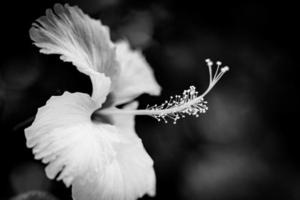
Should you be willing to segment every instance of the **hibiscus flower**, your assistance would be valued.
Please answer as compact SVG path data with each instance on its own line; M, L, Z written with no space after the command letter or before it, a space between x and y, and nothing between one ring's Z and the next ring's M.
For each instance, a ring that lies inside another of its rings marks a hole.
M82 12L78 7L74 6L55 4L54 10L48 9L45 16L39 17L30 30L30 36L36 46L40 48L40 52L47 54L59 54L62 61L71 62L81 72L89 76L93 87L92 94L65 92L62 96L52 96L43 107L39 108L34 121L31 126L25 129L25 134L28 148L31 148L36 159L41 159L43 163L47 164L45 171L48 178L62 180L67 187L72 186L72 195L74 200L96 200L100 199L121 200L134 200L146 194L154 197L156 180L153 165L153 161L146 151L141 140L137 135L134 129L135 125L134 115L149 115L166 122L169 117L175 121L187 114L196 116L206 111L207 107L203 98L229 68L224 66L219 74L218 69L213 76L211 68L212 62L207 59L210 75L210 83L208 88L202 95L198 95L193 86L180 96L176 96L160 106L153 106L143 110L137 110L138 103L132 100L143 93L159 96L161 89L154 77L154 73L140 52L131 50L126 41L112 42L110 38L109 29L98 20L94 20ZM121 110L116 107L121 104L126 104Z

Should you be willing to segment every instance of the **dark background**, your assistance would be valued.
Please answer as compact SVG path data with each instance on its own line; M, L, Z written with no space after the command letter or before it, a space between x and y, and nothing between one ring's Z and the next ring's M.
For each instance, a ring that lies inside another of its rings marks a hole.
M1 1L1 37L0 84L1 144L0 199L7 199L21 193L32 190L48 191L59 199L70 199L70 191L60 182L50 181L45 177L42 163L34 160L31 152L25 145L24 128L31 123L20 124L35 115L38 107L43 106L50 96L61 94L65 91L91 93L91 85L87 76L80 73L69 63L64 63L55 55L43 55L38 53L38 49L32 45L28 32L32 22L45 13L46 8L51 8L57 2L77 5L94 18L99 18L111 28L113 40L127 38L134 48L142 49L146 58L155 71L156 78L163 88L162 96L158 97L143 95L139 98L141 108L153 104L162 102L171 95L179 94L190 85L195 85L201 93L208 85L208 71L204 61L208 57L215 61L220 60L225 64L230 66L231 70L207 97L209 104L209 112L197 118L190 118L178 121L177 125L157 123L154 119L138 116L136 128L147 150L155 162L155 168L157 175L157 196L153 199L199 199L203 200L218 199L223 200L274 199L300 199L300 185L298 125L299 99L296 84L298 80L296 56L300 53L297 45L299 20L297 6L286 1L279 3L241 3L163 0L158 1L122 0L89 0L57 1L44 0L42 1Z

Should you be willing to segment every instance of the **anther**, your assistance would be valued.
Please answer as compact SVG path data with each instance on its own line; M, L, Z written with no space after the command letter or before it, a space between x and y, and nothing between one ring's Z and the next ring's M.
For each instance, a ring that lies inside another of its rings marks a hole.
M228 71L229 71L229 67L227 66L225 66L221 68L221 72L224 73Z

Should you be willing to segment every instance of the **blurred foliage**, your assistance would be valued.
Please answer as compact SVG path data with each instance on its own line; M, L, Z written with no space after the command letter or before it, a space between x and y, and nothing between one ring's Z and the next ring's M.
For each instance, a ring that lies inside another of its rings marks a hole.
M180 93L192 84L202 91L208 83L208 73L203 59L208 57L214 60L220 60L232 69L208 96L209 112L196 119L190 118L179 121L176 126L169 124L158 124L155 120L145 117L137 117L137 131L150 155L154 158L157 175L157 196L153 199L185 199L189 200L230 199L299 199L300 178L297 116L299 109L299 98L296 91L296 45L298 36L294 30L298 24L296 6L288 3L246 3L212 2L156 0L152 1L124 0L73 0L56 2L77 5L92 16L100 19L111 28L113 40L128 39L133 47L141 49L155 72L158 82L162 85L163 91L161 97L151 97L144 95L139 98L141 107L150 104L160 103L172 95ZM28 35L29 28L34 20L45 13L46 8L51 8L55 2L48 0L38 1L6 1L0 7L10 13L1 12L1 40L2 49L0 65L1 164L0 199L7 199L27 191L36 190L48 191L61 199L70 199L70 191L60 182L50 181L45 178L42 164L34 162L31 152L26 148L23 128L28 126L38 107L43 106L50 96L60 94L67 90L71 92L79 91L91 93L91 85L88 78L77 71L71 64L60 61L57 56L46 56L38 53L38 49L32 45ZM56 199L50 196L30 198L33 193L12 198L15 200L36 199Z

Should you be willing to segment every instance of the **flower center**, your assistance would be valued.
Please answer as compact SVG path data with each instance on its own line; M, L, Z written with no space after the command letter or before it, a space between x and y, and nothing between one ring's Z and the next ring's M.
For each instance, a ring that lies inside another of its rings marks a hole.
M113 122L110 115L101 114L101 110L107 109L113 106L114 104L114 97L112 93L109 93L107 97L105 102L103 103L101 107L97 109L92 113L90 117L92 122L95 123L100 123L113 124Z

